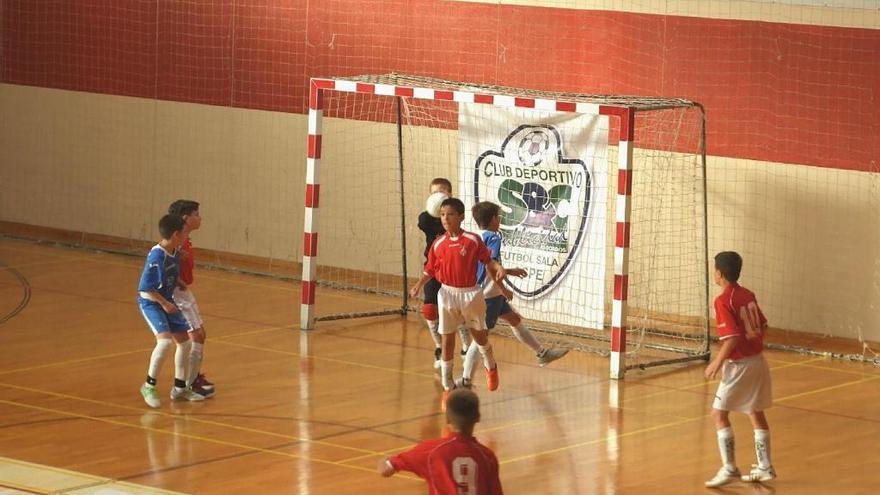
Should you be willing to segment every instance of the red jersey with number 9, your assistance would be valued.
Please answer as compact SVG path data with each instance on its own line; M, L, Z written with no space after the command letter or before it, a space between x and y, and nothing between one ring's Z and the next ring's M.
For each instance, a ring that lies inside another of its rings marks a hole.
M767 321L757 303L755 294L735 283L728 285L722 293L714 301L718 333L720 341L737 336L739 337L738 342L729 357L733 361L761 353L763 349L763 339L767 326Z
M389 462L396 471L404 470L414 473L428 482L430 495L503 495L499 477L498 461L494 453L488 448L479 443L474 437L453 433L442 438L425 441L419 444L412 449L390 458Z

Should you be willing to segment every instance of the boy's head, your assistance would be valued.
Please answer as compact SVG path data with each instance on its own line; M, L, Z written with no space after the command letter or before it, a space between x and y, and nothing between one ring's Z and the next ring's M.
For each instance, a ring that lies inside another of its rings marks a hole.
M464 433L471 434L475 423L479 422L480 418L479 403L479 397L472 391L465 388L456 388L449 393L446 404L446 412L447 422L457 431Z
M438 192L443 192L450 196L452 195L452 185L450 181L445 178L439 177L432 180L430 184L429 190L430 194Z
M715 283L722 286L722 278L730 283L736 283L739 279L742 267L742 258L738 253L731 251L725 251L717 253L714 259L715 275Z
M464 219L464 212L465 210L463 202L457 198L450 198L445 199L441 204L440 211L440 217L442 225L447 232L457 233L460 229L460 225Z
M199 209L200 204L197 201L180 199L175 201L169 206L168 213L173 215L177 215L183 218L188 229L191 230L197 230L200 226L201 220Z
M483 201L476 204L472 207L472 215L477 224L481 229L493 231L498 230L499 224L496 220L497 218L500 222L500 208L497 204L487 201Z
M170 214L166 214L159 220L159 231L162 239L172 241L180 237L185 225L183 218L178 215Z

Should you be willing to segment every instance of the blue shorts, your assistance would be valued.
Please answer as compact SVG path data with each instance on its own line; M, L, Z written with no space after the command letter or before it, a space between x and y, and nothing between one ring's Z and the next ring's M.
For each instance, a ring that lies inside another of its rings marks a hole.
M492 329L496 324L499 317L508 314L515 312L506 299L502 294L494 297L486 299L486 305L487 309L486 314L486 325L488 329Z
M166 332L176 333L190 331L191 327L181 311L171 314L166 313L159 304L152 301L147 302L139 302L139 307L142 314L148 325L155 334Z

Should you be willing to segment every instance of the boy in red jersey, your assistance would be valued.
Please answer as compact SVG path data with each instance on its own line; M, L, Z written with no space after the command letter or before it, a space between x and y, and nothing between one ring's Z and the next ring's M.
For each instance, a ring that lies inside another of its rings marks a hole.
M184 219L184 240L180 248L180 276L174 292L175 301L192 328L189 332L192 340L192 347L190 351L187 383L194 392L206 397L212 396L215 390L214 385L206 379L204 374L200 372L206 335L197 302L190 286L194 281L194 255L190 236L192 232L199 229L202 221L199 210L200 204L196 201L180 199L173 202L169 207L169 214L177 215Z
M708 487L718 487L740 478L744 481L760 482L772 480L777 476L770 460L770 433L764 410L772 405L771 382L768 364L763 355L763 336L767 328L767 321L758 305L754 294L737 283L742 267L742 258L738 253L730 251L719 252L715 257L714 282L723 288L723 292L714 301L718 333L721 346L718 353L705 370L705 377L712 380L720 369L722 376L713 404L712 416L716 427L718 443L723 465L714 478L704 483ZM748 414L754 429L755 448L758 464L753 466L749 474L741 476L735 462L734 436L729 419L729 411L740 411Z
M495 280L502 280L506 274L502 266L491 258L491 253L478 235L461 230L461 224L464 219L464 205L458 198L447 198L441 205L441 221L446 233L436 238L430 248L422 277L409 291L416 298L425 284L433 277L441 283L438 295L439 323L442 343L441 374L444 391L444 406L448 391L455 387L452 376L455 345L454 335L459 324L466 326L470 331L483 358L484 365L487 370L487 383L490 391L498 388L498 370L489 341L485 319L486 307L481 288L477 283L476 277L478 262L483 262Z
M438 294L441 284L437 280L432 278L424 285L424 301L422 307L422 313L427 325L429 333L435 345L434 356L434 367L439 369L441 365L442 344L439 329ZM436 238L444 234L445 230L439 217L435 217L426 211L422 211L418 218L418 227L425 234L426 242L424 253L425 260L427 260L430 248ZM429 194L443 193L448 197L452 197L452 184L447 178L437 177L432 180L429 186ZM462 360L470 343L470 335L465 328L460 328L459 332L462 342Z
M378 470L383 477L389 477L401 470L412 472L428 482L430 495L457 495L463 493L478 495L503 495L499 475L498 461L493 451L479 443L473 436L474 425L480 420L479 399L475 393L466 389L456 389L449 395L446 416L451 432L442 438L422 442L410 450L393 457L380 460Z

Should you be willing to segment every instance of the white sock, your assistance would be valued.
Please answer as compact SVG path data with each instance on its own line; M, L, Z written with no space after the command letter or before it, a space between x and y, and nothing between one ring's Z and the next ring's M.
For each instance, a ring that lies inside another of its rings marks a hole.
M540 355L544 350L543 346L538 341L527 327L522 322L513 328L513 334L518 340L531 348L535 353Z
M186 341L181 343L177 343L177 346L175 354L175 379L177 379L185 381L187 376L187 364L188 364L191 347L191 340Z
M153 379L157 379L163 364L167 355L167 352L172 345L172 339L157 339L153 352L152 352L148 369L148 376Z
M186 378L187 385L191 386L200 372L200 368L203 358L203 348L204 344L193 341L189 357L189 365L187 373L187 380Z
M450 390L454 388L453 369L454 360L450 360L448 361L441 361L441 371L442 385L445 390Z
M762 429L754 429L754 435L756 455L758 463L758 467L762 469L769 469L772 465L770 453L771 452L770 445L770 431Z
M731 427L728 427L717 430L717 440L722 462L724 466L730 471L736 470L735 455L735 444L733 431Z
M441 348L441 337L438 331L439 324L439 320L426 320L427 325L429 333L435 345L435 348Z
M488 343L484 346L476 345L479 351L483 358L483 362L484 366L487 370L491 370L497 366L494 356L493 351L491 344Z
M475 372L478 351L478 346L475 342L468 347L463 366L463 378L467 379L468 381L472 381L474 376Z

